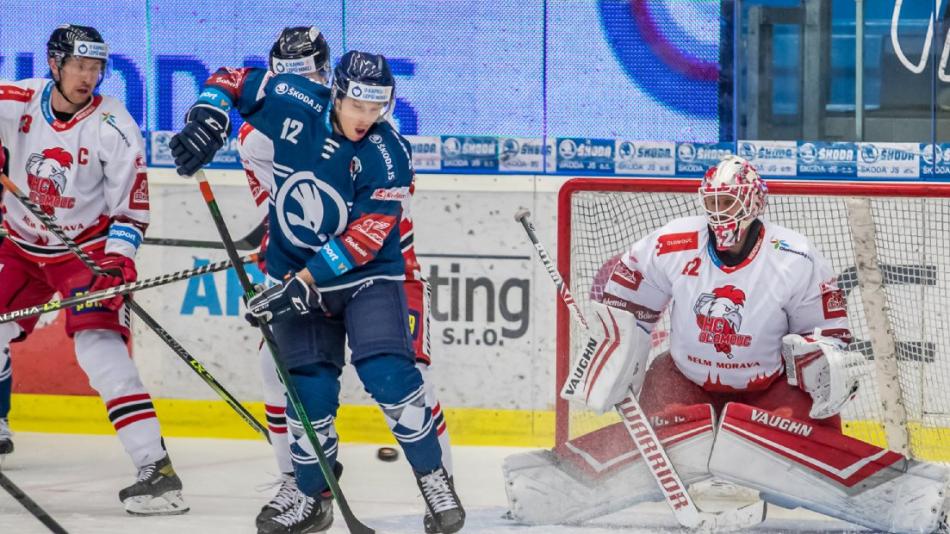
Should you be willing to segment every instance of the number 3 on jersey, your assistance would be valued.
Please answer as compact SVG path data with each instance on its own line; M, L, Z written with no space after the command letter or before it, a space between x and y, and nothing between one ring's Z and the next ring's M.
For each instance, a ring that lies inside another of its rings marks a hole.
M699 272L699 268L701 264L701 259L698 257L693 258L693 259L686 263L681 273L683 275L694 276L698 276Z
M280 138L285 140L293 144L297 144L297 139L296 138L302 130L303 126L303 122L289 118L285 118L280 136Z

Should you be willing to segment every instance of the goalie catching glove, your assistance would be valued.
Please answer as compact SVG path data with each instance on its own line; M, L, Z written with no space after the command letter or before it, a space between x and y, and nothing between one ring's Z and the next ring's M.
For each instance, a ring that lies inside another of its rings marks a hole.
M256 288L259 292L246 303L248 311L244 318L254 327L258 327L262 324L284 321L299 316L308 315L312 310L322 310L322 299L320 293L312 286L295 276L289 276L280 284L267 288L260 286Z
M860 379L866 372L864 356L860 353L844 350L841 343L835 339L818 335L817 331L811 337L792 334L782 337L782 354L785 361L787 380L790 385L795 386L810 394L814 402L808 415L815 419L824 419L839 413L847 402L853 398L858 390Z
M561 398L582 402L591 410L601 413L609 411L626 396L631 388L636 394L643 384L651 343L651 334L630 312L598 302L590 302L594 311L589 340L584 351L561 390Z

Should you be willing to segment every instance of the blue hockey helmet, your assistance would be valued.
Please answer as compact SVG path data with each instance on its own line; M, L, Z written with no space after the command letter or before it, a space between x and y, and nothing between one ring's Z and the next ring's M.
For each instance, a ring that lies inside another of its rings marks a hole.
M333 83L334 99L341 99L347 97L359 100L384 104L383 111L384 116L391 108L394 100L395 80L385 56L365 52L349 51L341 57L333 72Z
M313 26L284 27L271 49L269 65L271 71L277 74L289 73L302 75L319 74L323 79L325 84L329 84L330 62L330 50L326 40L318 29Z

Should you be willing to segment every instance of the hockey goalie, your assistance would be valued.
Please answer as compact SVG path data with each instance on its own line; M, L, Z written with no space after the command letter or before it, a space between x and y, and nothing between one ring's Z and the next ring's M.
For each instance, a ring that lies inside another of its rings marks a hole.
M731 155L706 172L698 193L706 215L676 219L634 244L618 261L600 288L595 288L583 371L569 376L561 395L599 413L610 411L632 389L686 486L715 477L757 492L765 502L788 508L801 507L879 531L926 533L946 529L946 487L950 473L945 466L915 461L842 434L840 411L856 393L861 376L867 371L863 355L846 350L850 337L845 300L828 263L803 235L765 220L768 187L751 164ZM505 459L504 472L512 519L529 524L576 523L639 503L664 498L626 429L618 423L563 443L552 450L518 454ZM670 349L648 363L652 333L664 310L670 313Z

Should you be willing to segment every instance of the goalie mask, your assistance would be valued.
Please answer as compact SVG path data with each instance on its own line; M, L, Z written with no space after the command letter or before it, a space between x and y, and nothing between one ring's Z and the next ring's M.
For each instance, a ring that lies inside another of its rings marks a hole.
M744 159L737 156L727 156L715 166L708 169L699 188L700 200L715 238L716 250L727 250L743 240L750 225L755 219L763 214L767 203L767 185L752 165Z

